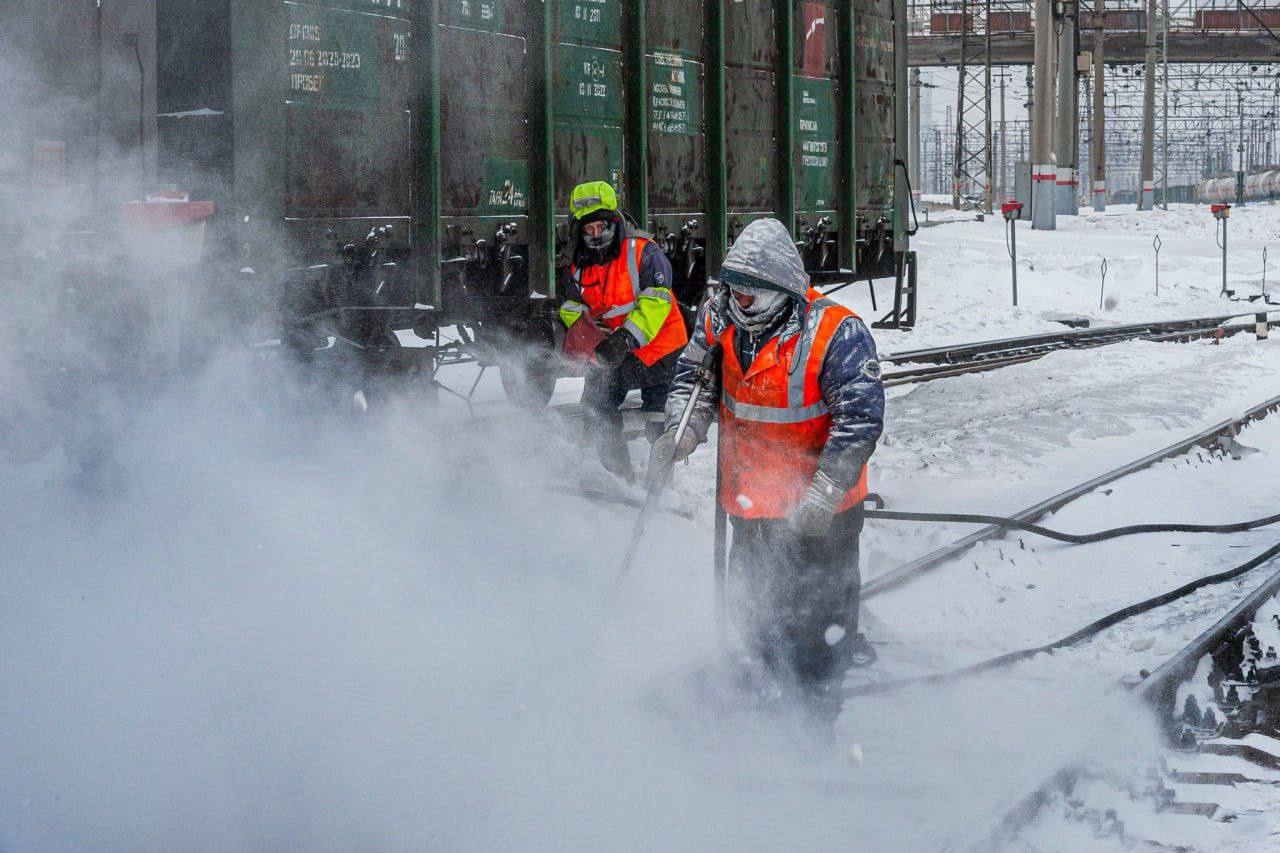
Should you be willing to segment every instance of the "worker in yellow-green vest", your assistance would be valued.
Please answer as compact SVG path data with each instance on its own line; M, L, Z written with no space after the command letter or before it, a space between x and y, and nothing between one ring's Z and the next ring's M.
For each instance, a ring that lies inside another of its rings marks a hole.
M568 247L569 281L559 316L566 327L565 350L587 362L582 403L590 436L596 443L604 468L630 481L633 477L631 461L622 433L621 405L629 390L641 389L643 411L663 412L678 358L689 339L672 287L672 268L663 250L646 235L631 227L619 210L616 192L609 183L598 181L579 185L572 193L570 203L572 217Z

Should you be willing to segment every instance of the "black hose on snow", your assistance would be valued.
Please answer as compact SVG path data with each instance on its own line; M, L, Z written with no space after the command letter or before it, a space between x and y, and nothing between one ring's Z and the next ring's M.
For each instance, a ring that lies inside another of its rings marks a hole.
M908 686L920 684L941 684L990 671L1060 648L1074 645L1099 633L1127 619L1180 599L1204 587L1233 580L1280 555L1280 542L1245 563L1229 570L1200 578L1163 594L1115 611L1056 641L1040 646L1012 652L956 670L932 675L857 686L844 690L844 697L892 692Z
M1032 523L1011 518L977 514L906 512L877 509L867 509L864 517L876 519L902 521L944 522L980 524L1023 531L1058 541L1074 544L1088 544L1136 534L1176 532L1181 533L1207 533L1222 534L1243 532L1280 523L1280 513L1249 521L1217 525L1195 524L1139 524L1105 530L1093 533L1075 534L1057 531Z

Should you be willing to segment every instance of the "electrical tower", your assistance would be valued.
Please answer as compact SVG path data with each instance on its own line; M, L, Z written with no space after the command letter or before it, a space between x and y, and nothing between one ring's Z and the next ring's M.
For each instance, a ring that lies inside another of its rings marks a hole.
M958 67L955 148L953 172L953 206L957 208L970 202L988 214L992 212L992 145L990 0L959 0L960 53Z

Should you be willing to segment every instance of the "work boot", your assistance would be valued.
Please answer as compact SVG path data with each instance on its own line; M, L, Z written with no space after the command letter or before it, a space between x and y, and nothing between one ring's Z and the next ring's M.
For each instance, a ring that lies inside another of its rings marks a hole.
M599 443L599 456L602 465L606 470L630 484L635 483L635 474L627 444L620 433L602 436Z

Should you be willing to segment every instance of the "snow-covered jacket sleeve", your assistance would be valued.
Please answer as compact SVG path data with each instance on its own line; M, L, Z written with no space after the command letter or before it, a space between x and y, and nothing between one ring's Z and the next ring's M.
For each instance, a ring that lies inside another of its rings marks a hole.
M719 305L714 297L705 301L698 312L698 318L688 344L679 356L665 411L665 430L675 429L692 393L696 371L706 354L707 328L722 329L723 306ZM711 424L715 422L718 412L721 393L721 375L718 369L713 375L710 383L704 390L690 419L689 428L698 438L700 442L705 440Z
M850 317L839 326L828 346L819 380L824 400L831 414L830 434L819 461L819 470L843 489L852 488L873 452L883 429L884 409L884 392L877 352L870 332L860 320Z

